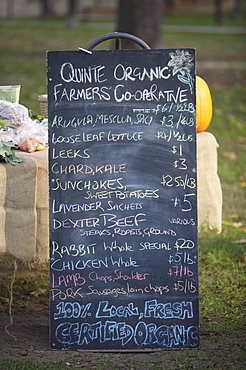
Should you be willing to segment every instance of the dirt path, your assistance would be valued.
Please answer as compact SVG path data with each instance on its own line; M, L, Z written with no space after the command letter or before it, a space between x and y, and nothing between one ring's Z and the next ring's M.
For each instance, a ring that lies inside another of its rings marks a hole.
M55 351L49 349L48 297L45 294L40 300L40 304L34 299L29 301L29 308L19 308L13 311L13 324L10 326L9 305L7 302L2 302L2 306L0 310L0 346L1 350L0 359L4 360L9 359L19 364L31 361L36 361L47 365L52 363L63 368L100 369L142 370L149 369L190 369L213 368L223 369L228 368L238 369L243 368L242 363L237 363L232 360L232 353L235 358L243 357L243 353L244 330L236 332L231 332L222 336L216 329L216 323L213 330L205 330L201 329L201 344L199 350L175 350L148 352L103 352L75 351ZM2 368L0 360L0 369Z

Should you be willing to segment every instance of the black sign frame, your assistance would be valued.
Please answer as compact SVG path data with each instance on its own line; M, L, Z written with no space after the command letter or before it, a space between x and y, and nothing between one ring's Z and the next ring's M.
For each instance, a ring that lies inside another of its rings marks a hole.
M195 49L152 49L148 50L97 50L90 53L71 51L48 51L49 151L50 222L50 345L52 349L121 350L145 350L180 348L198 348L199 342L197 228L196 139Z

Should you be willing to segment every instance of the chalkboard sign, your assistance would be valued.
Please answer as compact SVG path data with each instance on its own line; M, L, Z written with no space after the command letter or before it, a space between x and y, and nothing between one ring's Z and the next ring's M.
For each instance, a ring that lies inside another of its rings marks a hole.
M48 51L49 153L50 221L50 340L52 349L133 350L183 348L196 348L199 344L197 249L197 217L195 89L195 51L191 49L173 49L169 50L99 50L88 54L82 51Z

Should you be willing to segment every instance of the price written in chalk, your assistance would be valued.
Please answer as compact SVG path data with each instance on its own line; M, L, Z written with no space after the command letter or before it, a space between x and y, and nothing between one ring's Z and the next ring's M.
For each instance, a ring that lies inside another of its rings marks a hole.
M195 177L189 177L186 173L185 176L174 176L169 174L165 175L163 173L162 177L162 181L159 183L165 187L180 187L184 189L189 188L189 189L193 189L196 188L196 181Z
M162 50L95 50L89 53L68 51L48 52L49 142L50 230L50 286L51 348L69 350L135 350L199 347L199 317L198 313L197 230L196 138L195 53L194 49Z

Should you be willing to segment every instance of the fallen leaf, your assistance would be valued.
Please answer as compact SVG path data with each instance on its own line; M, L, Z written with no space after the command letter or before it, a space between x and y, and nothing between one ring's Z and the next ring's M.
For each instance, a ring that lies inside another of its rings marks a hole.
M223 157L231 160L236 160L237 158L236 153L232 152L223 152Z
M222 224L235 227L235 228L239 228L243 225L242 224L241 222L234 222L223 220L222 219Z
M7 303L7 305L10 301L10 299L9 298L1 297L0 298L3 303Z
M243 239L234 241L232 242L236 244L241 244L246 243L246 239Z
M38 288L37 290L30 293L30 295L32 295L36 297L38 297L38 296L46 293L47 291L47 289Z
M92 361L88 358L83 358L82 361L85 362L89 362Z

